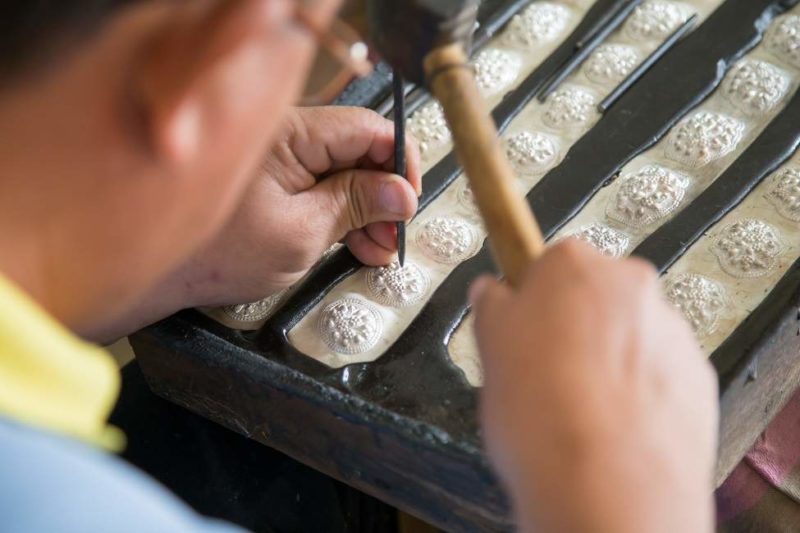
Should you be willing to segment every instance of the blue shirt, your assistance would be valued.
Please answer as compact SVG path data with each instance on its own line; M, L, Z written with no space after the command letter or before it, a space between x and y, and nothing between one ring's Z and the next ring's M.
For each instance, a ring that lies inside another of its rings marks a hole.
M121 460L80 442L16 423L7 419L0 419L0 531L14 533L54 532L59 533L150 533L173 532L204 533L243 533L238 527L200 516L161 485Z

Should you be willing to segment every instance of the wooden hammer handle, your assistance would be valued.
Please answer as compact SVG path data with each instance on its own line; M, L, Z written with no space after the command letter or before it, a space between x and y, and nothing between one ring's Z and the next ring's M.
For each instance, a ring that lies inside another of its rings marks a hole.
M500 144L496 127L479 92L473 70L469 67L464 49L461 44L452 44L434 50L425 58L424 65L434 95L440 102L452 134L456 153L463 166L489 235L490 244L499 266L512 286L518 286L529 264L544 253L544 239L532 212L516 185L516 177Z

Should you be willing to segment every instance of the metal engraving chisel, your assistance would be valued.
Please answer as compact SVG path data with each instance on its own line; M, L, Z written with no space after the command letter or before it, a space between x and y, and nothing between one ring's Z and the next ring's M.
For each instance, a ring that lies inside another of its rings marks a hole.
M394 106L393 110L394 128L394 157L395 163L394 168L395 174L407 179L406 147L405 142L405 98L403 77L396 68L393 72L393 90ZM398 259L400 266L404 266L406 251L406 225L404 221L396 223L397 233Z

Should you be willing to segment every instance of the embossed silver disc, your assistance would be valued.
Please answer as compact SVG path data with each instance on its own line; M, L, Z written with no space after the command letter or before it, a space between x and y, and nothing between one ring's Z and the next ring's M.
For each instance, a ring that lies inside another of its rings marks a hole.
M632 227L638 228L647 226L668 216L676 210L682 201L690 182L689 178L682 174L658 165L648 165L637 172L620 178L620 183L615 197L611 199L607 208L607 215L612 219Z
M715 331L721 313L726 306L727 300L726 291L720 283L705 277L695 274L682 274L667 282L666 289L666 297L673 305L679 309L689 322L693 330L698 337L706 337Z
M557 147L551 137L538 132L523 131L512 136L505 141L507 157L518 174L524 176L535 176L543 173L552 166L558 153Z
M229 317L234 320L242 322L258 322L267 318L279 301L283 293L279 293L263 299L256 302L226 306L222 308L223 312Z
M772 186L767 196L770 201L776 208L780 215L795 222L800 222L800 169L795 167L791 167L783 170L774 177Z
M546 1L539 1L532 4L519 14L515 15L508 25L508 29L503 38L505 43L523 47L531 47L540 43L552 41L564 32L571 17L570 9L562 5Z
M459 182L456 192L458 203L464 208L471 218L479 217L480 215L479 209L476 202L474 194L468 180L465 178Z
M383 332L383 320L378 310L371 304L359 298L346 297L336 301L325 307L319 317L318 328L321 339L334 352L347 355L352 355L362 353L374 347Z
M430 278L420 267L410 262L401 267L397 261L388 266L369 269L366 276L366 283L373 298L379 303L393 307L408 307L421 301L429 291L430 285Z
M724 271L732 276L740 278L750 278L763 276L769 273L774 266L776 258L783 252L784 248L777 229L762 221L754 219L743 219L728 225L721 232L712 247L712 251L716 256L721 267Z
M654 41L663 41L692 15L683 4L664 0L646 0L641 5L637 7L625 23L624 30L628 37L635 41L649 40Z
M630 242L630 237L619 231L604 225L595 223L591 225L585 226L570 235L590 245L604 255L615 258L619 258L623 256L627 250Z
M584 126L596 113L597 98L590 92L577 86L564 86L549 96L546 103L547 107L543 115L543 122L554 129L575 129Z
M408 130L418 142L421 155L425 157L432 151L445 145L451 141L451 133L447 125L441 105L437 102L431 102L412 114L408 121Z
M436 217L426 222L417 234L416 242L425 255L435 261L445 264L453 264L458 263L474 255L480 249L479 236L475 227L463 219L447 217Z
M502 92L506 89L518 78L522 65L522 61L518 54L498 49L490 48L479 53L473 64L475 69L476 81L483 97L489 97Z
M617 84L624 80L636 66L639 62L639 55L634 47L618 44L606 44L599 47L587 60L583 68L586 77L594 83L603 84Z
M757 115L767 113L776 107L784 98L787 94L790 86L790 79L785 72L771 64L764 61L754 60L745 60L738 63L727 76L722 88L723 93L728 100L739 109L749 115Z
M795 67L800 68L800 16L792 14L779 19L771 25L766 36L766 47L771 53L780 59L789 63Z
M708 164L732 152L740 141L743 135L745 126L741 121L720 113L705 111L699 111L680 122L669 134L666 152L667 157L689 167L700 167Z

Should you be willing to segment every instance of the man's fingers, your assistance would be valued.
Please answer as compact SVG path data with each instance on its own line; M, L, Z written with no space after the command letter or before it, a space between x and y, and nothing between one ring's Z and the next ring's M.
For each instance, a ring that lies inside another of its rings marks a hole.
M290 142L291 149L302 165L313 174L322 174L340 167L342 163L366 159L381 165L390 160L394 152L394 132L392 122L372 111L367 109L344 107L323 107L319 108L297 108L292 123L292 132Z
M405 180L398 176L379 171L361 170L348 170L330 176L312 188L298 196L302 203L308 201L310 221L318 230L329 234L332 243L342 238L351 231L363 228L370 224L380 222L396 222L410 219L415 214L417 207L417 196L412 186Z
M407 178L414 188L418 195L422 195L422 183L421 158L418 141L411 135L409 133L406 137L406 146Z
M476 325L479 335L482 328L482 323L487 319L501 315L505 312L503 308L506 304L511 293L509 288L491 276L481 276L472 283L469 292L469 299L476 317Z
M397 238L396 223L388 222L380 222L367 225L365 228L367 235L380 246L388 250L393 251L397 251Z
M396 255L395 251L385 248L376 242L367 234L365 230L361 229L350 232L344 240L345 243L356 258L367 266L384 266L389 264L395 259Z

